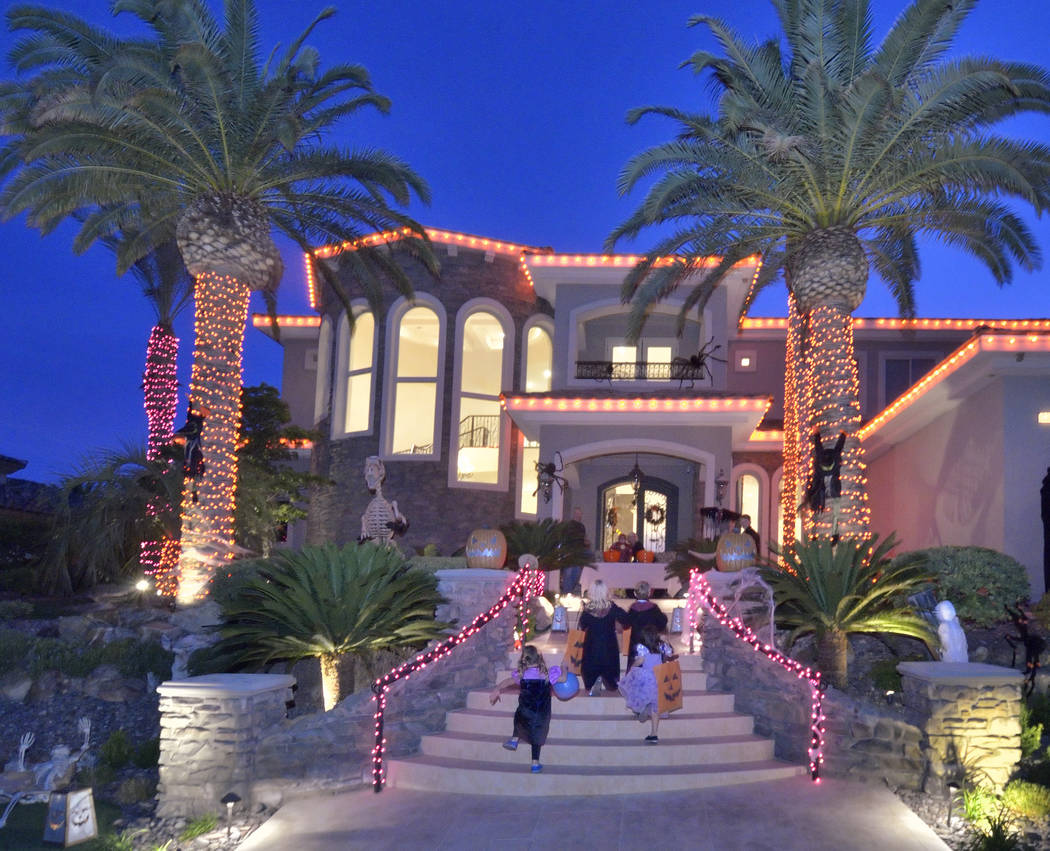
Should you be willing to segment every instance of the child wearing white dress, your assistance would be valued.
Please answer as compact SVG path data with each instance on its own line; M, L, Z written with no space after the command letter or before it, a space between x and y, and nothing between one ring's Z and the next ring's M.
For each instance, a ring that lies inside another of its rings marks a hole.
M640 722L650 720L651 730L645 741L651 744L658 743L658 729L659 721L657 684L654 669L664 661L659 634L653 626L646 626L642 631L635 649L635 654L627 673L620 680L619 689L624 698L628 710L634 713Z

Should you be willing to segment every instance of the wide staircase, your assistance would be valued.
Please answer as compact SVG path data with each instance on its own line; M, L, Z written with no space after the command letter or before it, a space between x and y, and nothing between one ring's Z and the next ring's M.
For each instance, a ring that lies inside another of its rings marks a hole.
M785 778L804 774L806 768L774 759L772 741L753 734L753 717L734 712L734 695L708 691L699 655L681 654L684 707L659 723L659 744L646 743L649 723L640 723L628 712L618 691L591 697L582 690L569 701L554 698L550 733L541 753L542 773L530 773L530 748L524 741L515 752L501 748L512 732L517 692L509 688L495 706L489 704L490 689L470 692L466 708L447 713L445 732L423 736L420 755L388 762L388 783L399 788L496 795L605 795L695 789ZM538 642L548 665L563 659L566 635L561 632ZM499 679L507 678L518 657L511 652Z

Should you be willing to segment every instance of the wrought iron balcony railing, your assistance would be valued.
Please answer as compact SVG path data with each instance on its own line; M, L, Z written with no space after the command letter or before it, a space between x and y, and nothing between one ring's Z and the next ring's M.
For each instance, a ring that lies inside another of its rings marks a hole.
M461 419L459 429L459 448L498 448L499 444L500 419L499 415L471 415Z
M695 365L683 359L675 362L653 362L576 361L576 378L603 381L686 381L693 382L702 380L708 373L704 364Z

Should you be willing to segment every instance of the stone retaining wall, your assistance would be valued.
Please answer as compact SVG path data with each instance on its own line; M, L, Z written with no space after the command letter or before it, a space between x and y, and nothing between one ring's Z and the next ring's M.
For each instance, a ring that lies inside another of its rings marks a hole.
M195 734L182 746L165 751L162 737L161 784L158 790L161 814L199 815L197 800L185 791L183 778L195 778L198 783L209 784L201 799L219 798L231 789L218 787L235 781L233 788L244 800L276 807L287 798L319 790L338 791L371 783L371 752L374 742L374 704L370 691L358 691L329 711L286 720L282 696L280 712L274 716L245 705L245 717L234 722L222 716L226 707L216 708L210 716L198 705L161 702L163 728L190 723ZM464 707L469 690L493 686L497 669L506 666L506 654L512 640L513 610L507 609L450 655L390 688L385 723L389 757L399 757L417 751L422 735L444 729L446 711ZM466 569L437 572L439 592L449 601L436 611L439 620L454 620L463 627L496 602L514 576L507 571ZM232 740L252 742L252 760L238 762L231 752L232 761L239 767L232 773L199 755L206 751L203 739L226 743ZM178 683L182 686L203 678L191 678ZM214 804L205 812L217 812ZM239 732L245 726L251 734Z
M811 694L809 682L798 678L739 640L731 631L707 616L704 629L704 669L709 675L709 689L734 692L736 710L755 716L755 734L774 738L776 757L795 763L808 764ZM881 712L875 707L860 705L842 693L831 690L824 698L826 725L823 774L864 780L881 779L894 788L921 789L924 774L923 733L917 715L902 717Z

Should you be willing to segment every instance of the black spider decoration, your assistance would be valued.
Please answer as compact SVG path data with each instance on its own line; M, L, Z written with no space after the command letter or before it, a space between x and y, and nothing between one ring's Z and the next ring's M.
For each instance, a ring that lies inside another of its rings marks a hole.
M565 468L559 451L554 452L555 461L545 463L537 461L535 465L537 474L538 486L532 495L542 492L545 503L550 503L553 487L556 482L563 493L568 483L566 479L558 474Z
M1025 651L1025 675L1023 693L1025 698L1031 695L1035 685L1035 678L1040 666L1040 656L1046 648L1046 641L1040 636L1030 631L1028 613L1022 610L1019 605L1015 610L1008 606L1003 606L1017 630L1018 636L1005 636L1005 641L1014 649L1010 667L1015 666L1017 650L1020 645Z
M713 379L713 375L709 366L708 362L713 360L725 364L727 360L714 354L722 347L712 337L699 349L697 353L688 357L674 357L671 362L671 378L679 380L681 387L685 380L690 380L691 387L695 386L695 380Z

